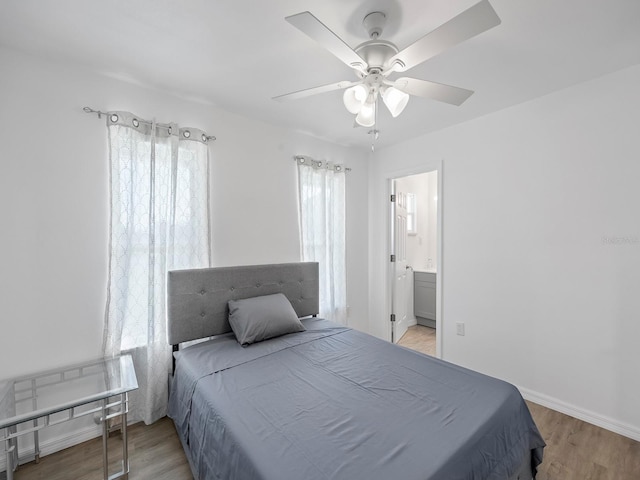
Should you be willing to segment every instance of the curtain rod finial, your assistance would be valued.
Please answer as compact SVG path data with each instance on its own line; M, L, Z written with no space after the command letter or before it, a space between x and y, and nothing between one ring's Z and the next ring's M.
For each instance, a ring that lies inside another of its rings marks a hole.
M85 113L96 113L99 119L100 118L103 113L102 111L91 109L93 108L87 107L86 106L82 108Z

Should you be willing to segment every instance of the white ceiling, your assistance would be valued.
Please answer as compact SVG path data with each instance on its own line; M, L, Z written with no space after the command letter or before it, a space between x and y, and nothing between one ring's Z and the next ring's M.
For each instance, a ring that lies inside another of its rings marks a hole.
M474 4L477 0L43 0L3 0L0 12L0 44L49 58L75 64L131 82L142 84L344 145L369 146L371 141L365 128L353 128L353 116L345 110L339 90L283 104L272 100L273 96L342 80L356 80L352 70L284 20L285 16L309 10L353 48L368 39L360 22L368 11L385 11L389 20L382 37L402 48ZM381 147L489 113L640 62L640 0L490 0L503 23L402 74L474 90L475 94L460 107L414 97L401 115L394 119L382 108L377 122L380 135L377 145Z

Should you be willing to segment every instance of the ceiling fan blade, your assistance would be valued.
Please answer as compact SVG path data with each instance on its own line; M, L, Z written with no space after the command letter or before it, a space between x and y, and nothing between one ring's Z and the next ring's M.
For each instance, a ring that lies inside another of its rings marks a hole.
M344 89L362 82L358 81L342 81L335 83L314 87L278 96L272 98L273 100L282 101L294 100L318 94L336 90Z
M393 86L409 94L459 106L475 92L457 87L413 78L403 77L393 81Z
M367 63L350 47L346 43L314 16L310 12L306 11L301 13L286 17L285 20L328 50L348 66L363 71L367 68Z
M424 36L391 58L389 63L396 72L403 72L435 56L443 51L475 36L500 24L500 19L488 0L483 0Z

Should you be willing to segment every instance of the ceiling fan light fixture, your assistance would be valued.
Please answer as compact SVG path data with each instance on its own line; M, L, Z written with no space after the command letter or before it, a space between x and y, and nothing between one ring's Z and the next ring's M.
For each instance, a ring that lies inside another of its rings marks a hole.
M409 99L409 94L405 93L398 89L390 86L382 91L382 97L383 101L394 118L401 114L408 103Z
M375 101L369 101L363 104L360 110L355 119L358 124L365 127L373 127L375 124L375 113L376 105Z
M410 94L459 106L474 92L465 89L414 78L401 78L394 80L388 78L392 73L407 71L448 49L474 37L500 24L500 19L488 0L480 0L476 4L441 25L401 50L391 42L380 38L387 19L384 12L374 11L365 16L362 23L371 38L353 49L348 44L308 11L286 17L286 21L330 52L339 60L356 71L359 81L345 81L297 91L273 98L277 100L291 100L331 91L344 90L343 102L347 110L355 116L355 125L375 128L377 121L378 96L380 96L394 118L400 115L407 106Z
M343 97L343 101L346 108L350 113L355 114L359 113L364 103L367 99L367 90L365 86L361 84L359 84L345 90Z

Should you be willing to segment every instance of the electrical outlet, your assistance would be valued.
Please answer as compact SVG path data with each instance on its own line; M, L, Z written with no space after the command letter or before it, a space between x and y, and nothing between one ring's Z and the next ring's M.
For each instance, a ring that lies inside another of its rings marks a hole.
M456 325L457 335L464 336L465 334L465 324L462 322L457 322Z

